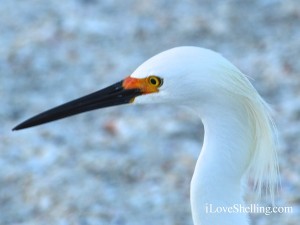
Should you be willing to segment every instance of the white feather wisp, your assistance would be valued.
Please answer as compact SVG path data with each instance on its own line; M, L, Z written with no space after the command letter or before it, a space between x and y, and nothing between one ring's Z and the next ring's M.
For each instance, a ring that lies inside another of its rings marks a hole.
M254 187L258 197L261 197L263 191L265 191L267 195L269 195L274 206L274 197L278 189L279 177L279 171L277 155L277 129L270 115L271 110L266 102L261 97L244 74L232 64L228 62L221 66L223 73L225 72L227 78L225 83L231 83L225 87L230 92L240 97L241 104L243 104L247 112L250 121L252 132L254 138L253 147L251 150L251 157L246 174L247 178L253 179Z

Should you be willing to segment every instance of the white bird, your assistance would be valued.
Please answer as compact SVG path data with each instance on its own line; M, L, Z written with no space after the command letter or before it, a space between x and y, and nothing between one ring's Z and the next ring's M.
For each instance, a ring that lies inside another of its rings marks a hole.
M225 213L215 214L207 213L207 205L211 204L216 207L229 207L236 204L244 205L243 196L243 182L250 174L254 181L259 193L265 183L273 200L278 175L278 171L274 133L274 126L269 114L267 105L254 88L244 74L231 63L219 54L207 49L196 47L177 47L158 54L145 62L134 71L132 75L113 85L94 93L64 104L40 114L16 126L14 130L26 128L95 109L128 103L134 104L157 103L186 106L198 114L204 125L205 133L203 146L195 168L191 183L190 193L192 216L195 225L249 225L248 215L244 213Z

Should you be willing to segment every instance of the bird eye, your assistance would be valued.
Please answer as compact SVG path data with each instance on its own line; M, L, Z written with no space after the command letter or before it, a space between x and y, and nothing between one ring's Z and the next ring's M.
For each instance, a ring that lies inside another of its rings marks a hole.
M151 75L153 76L149 76L148 79L148 83L153 86L157 87L161 87L163 83L163 79L159 77L155 76Z

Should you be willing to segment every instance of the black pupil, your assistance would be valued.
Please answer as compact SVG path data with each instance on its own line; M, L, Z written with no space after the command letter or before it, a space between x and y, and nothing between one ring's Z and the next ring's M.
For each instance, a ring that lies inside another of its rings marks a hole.
M158 82L155 78L151 78L153 79L150 79L151 84L156 85L157 85L157 81Z

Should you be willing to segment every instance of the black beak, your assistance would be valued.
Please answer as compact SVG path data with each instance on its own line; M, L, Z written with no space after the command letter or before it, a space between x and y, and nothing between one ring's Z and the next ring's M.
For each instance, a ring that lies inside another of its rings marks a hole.
M16 126L13 130L18 130L35 126L39 125L71 116L81 113L101 108L124 104L129 103L133 101L135 97L140 95L143 93L138 89L124 89L122 85L124 81L120 81L120 82L98 91L80 98L74 100L61 105L46 111L35 116L27 120Z

